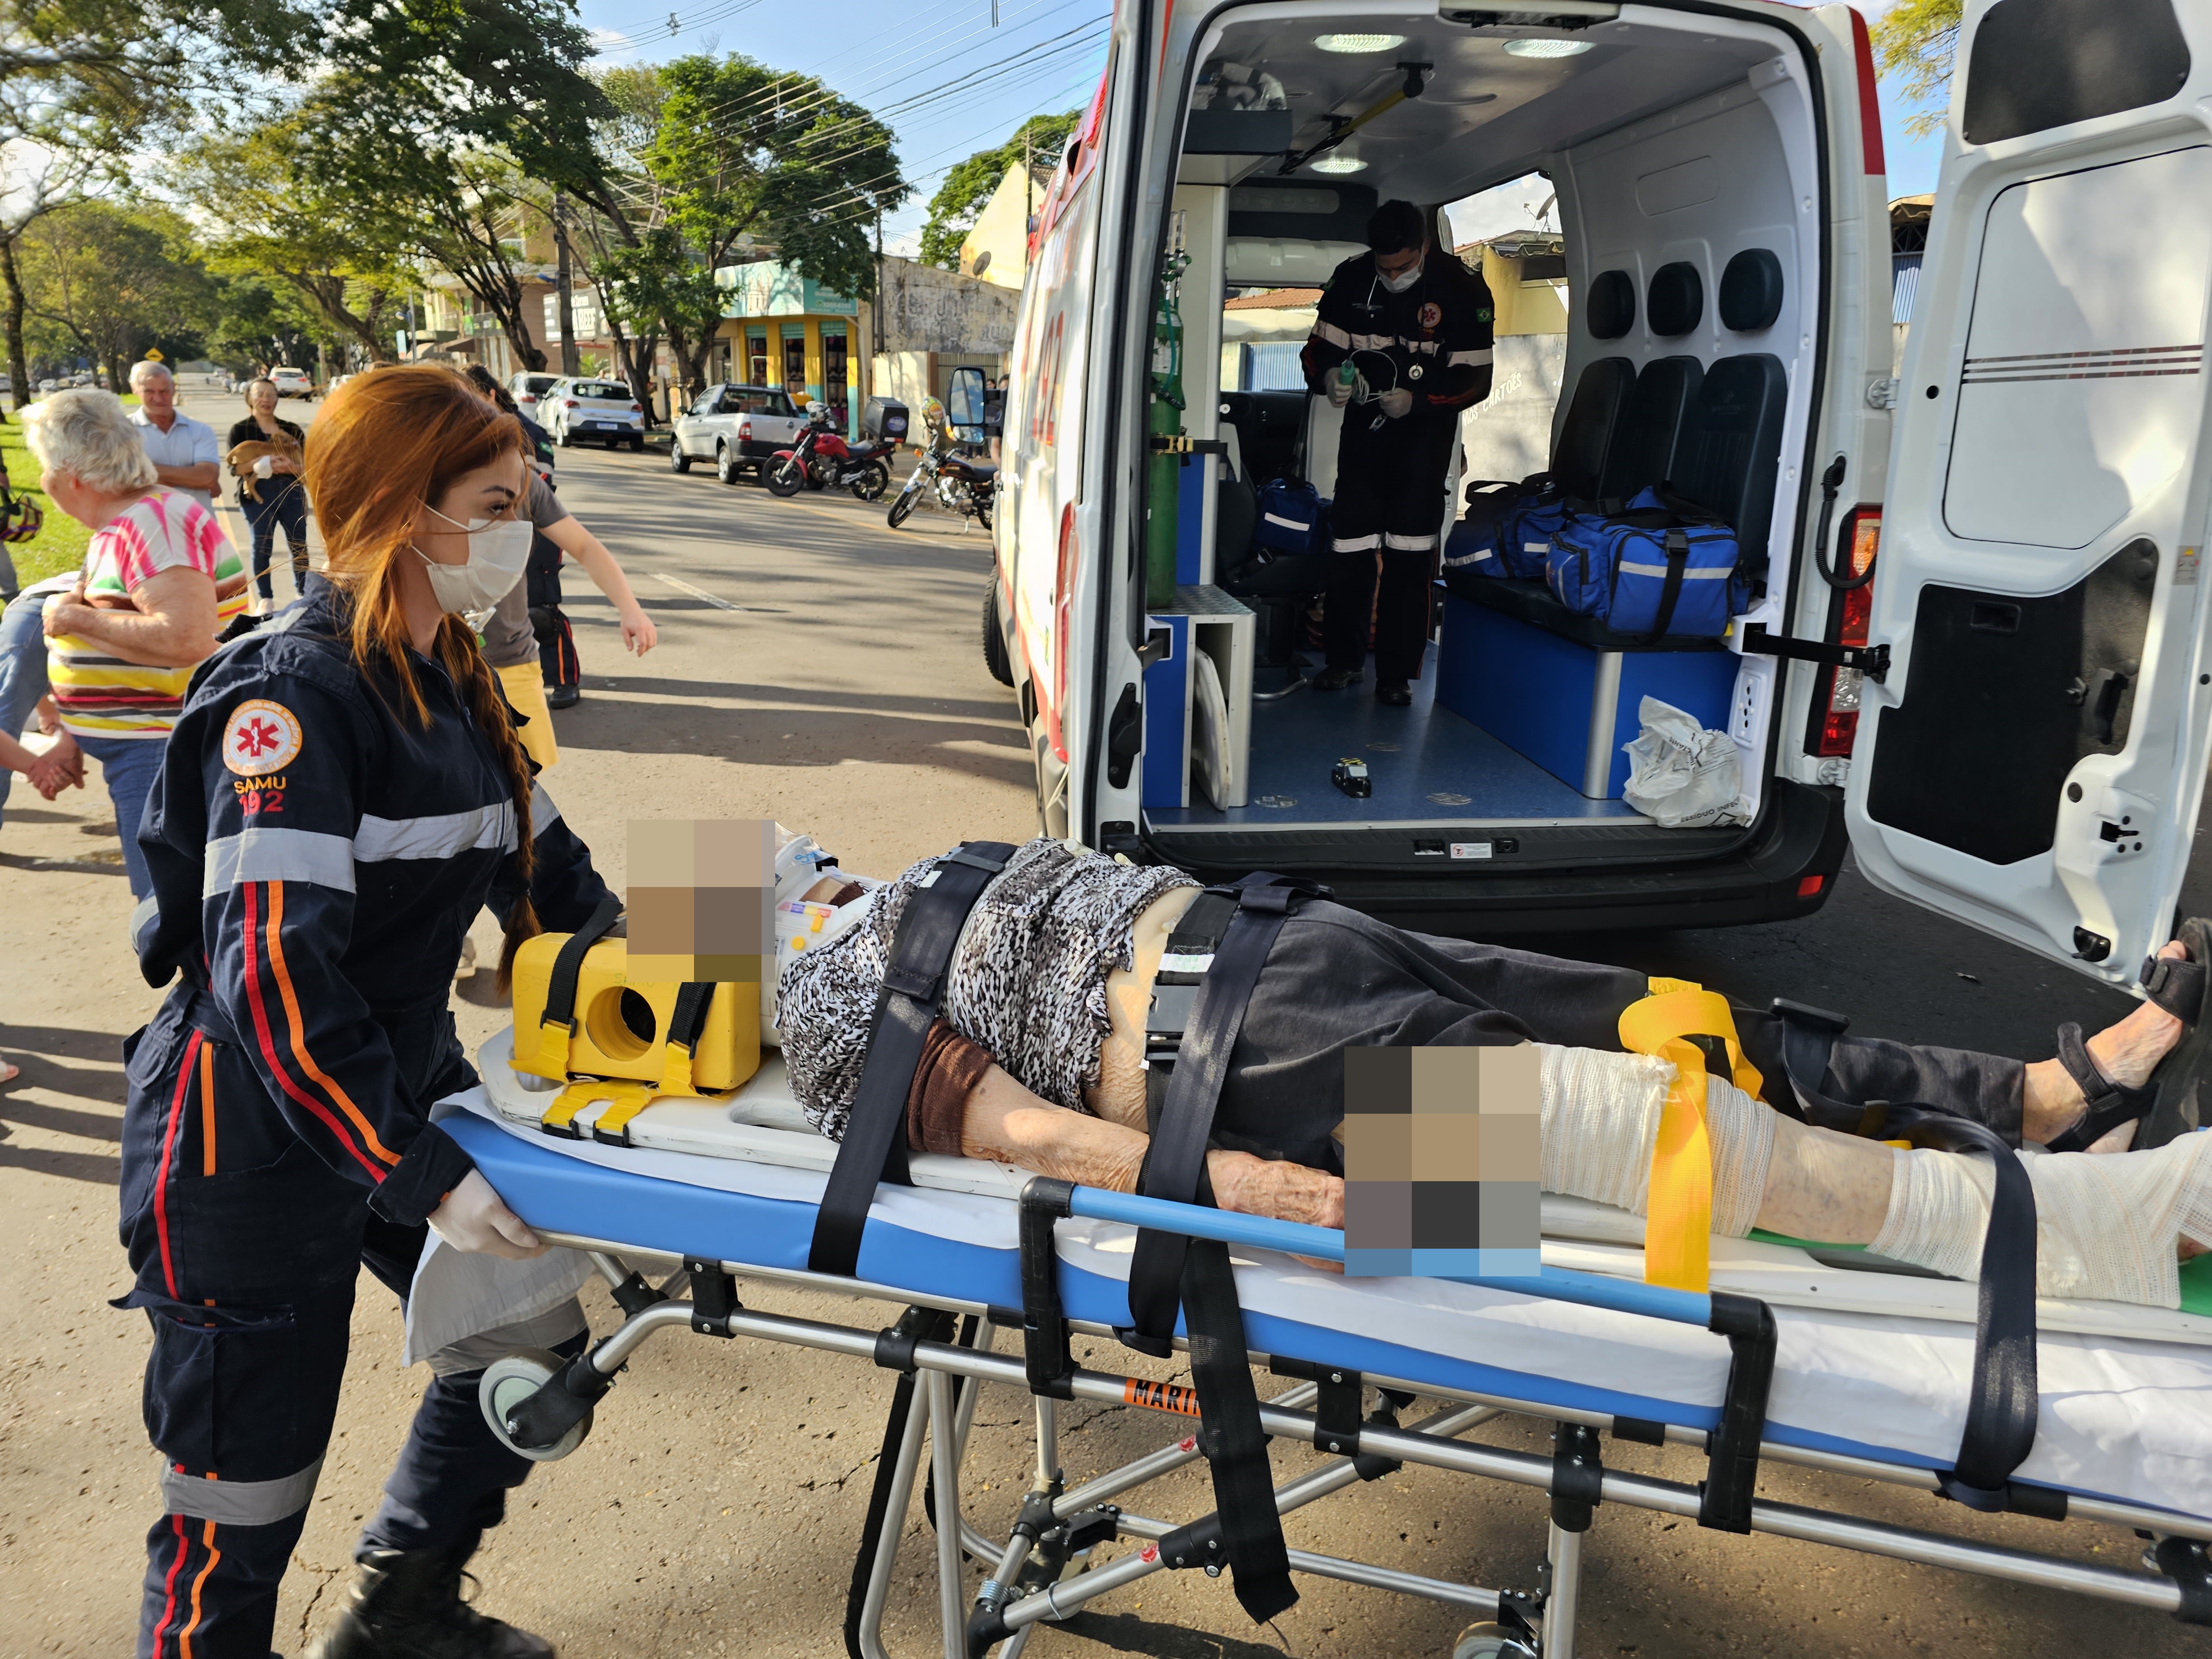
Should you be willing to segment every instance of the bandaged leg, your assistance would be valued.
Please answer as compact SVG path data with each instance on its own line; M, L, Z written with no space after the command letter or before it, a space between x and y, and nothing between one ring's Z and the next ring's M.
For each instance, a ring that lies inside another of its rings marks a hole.
M2179 1304L2177 1241L2212 1243L2212 1138L2191 1134L2153 1151L2107 1155L2022 1153L2036 1199L2038 1226L2037 1291L2040 1297L2104 1300L2172 1307ZM1869 1246L1873 1252L1967 1280L1978 1278L1995 1175L1987 1158L1922 1150L1894 1150L1887 1217Z
M1541 1045L1543 1189L1584 1197L1642 1214L1646 1209L1650 1167L1662 1109L1675 1072L1671 1063L1649 1056ZM1705 1118L1712 1163L1712 1231L1738 1237L1748 1232L1759 1217L1775 1145L1776 1114L1719 1077L1706 1079Z

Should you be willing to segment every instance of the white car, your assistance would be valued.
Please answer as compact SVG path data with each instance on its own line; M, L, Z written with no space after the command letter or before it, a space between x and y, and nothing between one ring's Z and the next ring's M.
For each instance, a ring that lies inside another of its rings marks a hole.
M550 374L520 372L510 377L507 389L522 413L544 423L540 407L541 400L546 393L561 382L562 377Z
M780 450L793 447L805 422L782 387L719 384L706 389L673 424L670 468L679 474L687 471L695 460L712 460L723 483L735 483L746 471L765 479L765 464Z
M298 397L311 399L317 394L313 377L304 370L290 367L279 367L271 371L270 377L279 398Z
M635 451L644 447L644 412L629 387L613 380L580 378L561 380L539 397L538 419L560 447L569 447L580 441L602 441L610 447L625 443Z

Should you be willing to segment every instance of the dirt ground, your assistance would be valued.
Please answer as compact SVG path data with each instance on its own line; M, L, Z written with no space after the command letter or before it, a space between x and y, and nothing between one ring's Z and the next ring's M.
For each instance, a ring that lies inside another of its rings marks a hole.
M641 663L622 658L611 608L571 578L586 700L556 720L563 758L546 782L619 888L629 817L772 816L814 831L854 868L888 873L964 836L1023 839L1035 826L1029 758L1009 700L981 670L975 633L988 555L984 538L927 518L894 536L874 509L671 477L656 457L562 455L563 498L617 550L664 631L662 647ZM0 1296L18 1332L0 1364L0 1654L118 1655L132 1642L144 1530L157 1515L154 1467L137 1410L145 1322L106 1305L129 1281L114 1231L121 1039L155 1008L125 945L126 896L112 811L97 786L48 806L19 787L0 831L0 1048L25 1074L0 1095ZM789 1349L675 1334L642 1350L575 1455L537 1471L477 1560L487 1608L544 1633L571 1656L817 1656L838 1651L847 1585L892 1379L871 1367ZM2202 1640L2154 1615L1766 1538L1721 1538L1663 1517L1607 1508L1589 1538L1582 1652L1671 1659L1725 1652L1815 1659L1922 1652L2002 1656L2202 1652ZM1444 1655L1465 1617L1443 1607L1310 1578L1299 1605L1268 1627L1250 1626L1221 1586L1194 1574L1151 1577L1034 1639L1035 1655ZM1289 1524L1292 1545L1490 1585L1533 1586L1544 1532L1540 1495L1410 1469L1334 1498ZM324 1620L426 1375L400 1368L398 1310L372 1283L363 1290L338 1429L283 1598L279 1647L297 1656ZM2124 1532L1972 1517L1897 1488L1769 1468L1762 1495L2129 1565L2141 1547ZM1026 1480L1024 1397L998 1389L982 1396L968 1480L976 1524L1001 1531ZM1078 1480L1177 1437L1170 1419L1124 1407L1068 1409L1063 1462ZM918 1506L908 1518L888 1635L895 1653L935 1650L929 1543ZM748 1304L876 1328L896 1310L761 1287ZM1129 1502L1177 1520L1210 1507L1195 1468ZM459 986L454 1004L471 1047L505 1022L483 975ZM1698 1478L1694 1455L1607 1443L1607 1460L1680 1480ZM1508 1419L1481 1431L1498 1443L1540 1449L1542 1425ZM1313 1466L1310 1449L1277 1446L1279 1476ZM611 1304L589 1291L595 1327L613 1323Z

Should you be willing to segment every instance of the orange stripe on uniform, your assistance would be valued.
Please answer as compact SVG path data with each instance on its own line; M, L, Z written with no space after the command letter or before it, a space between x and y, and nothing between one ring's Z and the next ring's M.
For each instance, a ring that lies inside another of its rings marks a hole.
M213 1073L214 1049L212 1044L204 1044L201 1048L199 1071L203 1147L203 1174L210 1177L216 1173L216 1145Z
M191 1637L201 1623L201 1599L202 1587L222 1558L221 1552L215 1547L216 1522L210 1519L205 1524L202 1540L210 1558L191 1586L190 1620L179 1633L179 1644L180 1659L191 1659L192 1650Z
M283 956L280 935L283 914L283 881L268 883L269 907L265 936L269 960L288 1018L292 1051L306 1073L319 1085L359 1131L370 1153L388 1165L396 1165L401 1158L381 1144L369 1122L336 1080L326 1074L313 1059L307 1048L298 1001Z

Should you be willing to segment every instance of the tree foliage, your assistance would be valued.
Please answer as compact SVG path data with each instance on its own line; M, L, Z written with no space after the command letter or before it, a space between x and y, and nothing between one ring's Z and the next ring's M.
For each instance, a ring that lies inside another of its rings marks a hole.
M960 246L1009 169L1021 166L1027 153L1034 167L1049 167L1081 118L1079 111L1030 117L1004 143L974 154L950 170L932 200L921 240L921 261L948 270L958 269Z
M1903 123L1908 131L1922 137L1940 128L1946 115L1954 57L1962 21L1962 0L1901 0L1870 26L1872 42L1880 70L1898 79L1903 99L1915 106Z
M46 215L22 240L19 253L30 314L50 356L82 356L108 370L112 386L122 386L127 364L152 345L193 347L212 317L216 285L191 242L190 228L179 215L162 208L84 200Z

